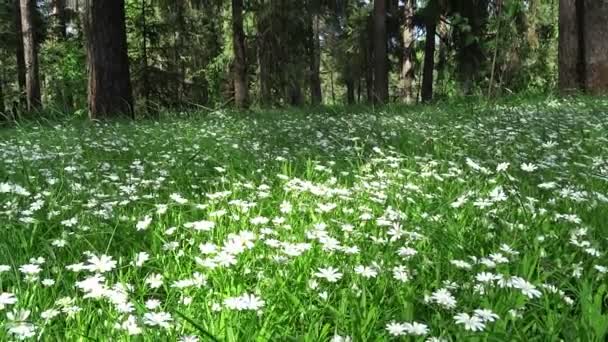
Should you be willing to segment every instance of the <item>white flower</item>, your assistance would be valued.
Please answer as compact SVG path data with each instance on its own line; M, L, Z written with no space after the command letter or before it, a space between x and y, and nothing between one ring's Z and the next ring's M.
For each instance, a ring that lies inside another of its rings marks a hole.
M90 255L89 259L87 260L88 264L84 267L91 272L102 273L108 272L112 270L116 267L117 263L111 256L103 255L99 257L95 255Z
M250 220L251 224L256 225L263 225L267 224L270 220L267 218L262 216L258 216L258 217L253 218Z
M7 305L11 305L17 302L17 298L11 293L3 292L5 293L0 293L0 310L4 310Z
M150 310L154 310L161 306L161 302L159 300L155 299L150 299L145 302L145 304L146 308Z
M528 282L524 279L519 277L512 277L511 282L512 287L519 289L523 294L530 298L536 298L541 297L542 293L538 290L536 288L534 285Z
M29 276L36 275L41 272L41 269L39 265L35 264L26 264L19 267L20 272L24 273L24 274Z
M432 293L430 299L436 303L448 309L454 308L455 307L457 302L453 295L449 292L449 290L442 288Z
M167 329L171 327L172 318L170 314L165 312L149 312L144 314L143 318L144 320L144 324L151 326L158 326Z
M136 254L135 259L133 262L133 265L137 267L142 267L144 263L150 259L150 257L148 253L144 252L140 252Z
M465 261L461 260L451 260L450 263L458 268L470 270L472 267L473 266L469 263Z
M30 310L19 310L7 313L7 323L4 324L10 334L14 335L17 339L22 340L35 336L36 328L37 327L27 321L30 314Z
M317 272L314 275L319 278L323 278L329 282L336 282L340 279L342 278L342 273L338 272L338 270L332 267L329 267L325 268L318 268Z
M199 342L200 340L197 336L193 335L184 335L179 338L178 342Z
M205 243L199 245L199 251L203 254L212 254L216 253L217 249L217 247L215 244L211 243Z
M410 280L410 276L409 272L405 266L401 265L398 266L395 266L392 270L393 274L393 278L402 282L406 282Z
M486 309L475 309L474 312L475 316L479 317L483 322L493 322L498 319L499 319L499 316L490 310Z
M376 277L378 273L374 268L366 266L360 265L355 267L355 272L365 278L374 278Z
M144 219L141 220L137 222L136 226L136 230L139 231L145 230L148 228L152 221L152 217L148 216L145 216Z
M524 163L522 164L521 165L521 170L522 170L526 172L533 172L538 169L538 167L532 163Z
M170 195L170 199L174 201L179 204L185 204L189 201L187 199L183 198L180 194L176 193L174 193Z
M485 328L485 324L481 318L477 316L470 316L466 313L460 313L456 315L455 314L454 319L456 324L460 324L464 325L465 330L474 331L481 331Z
M416 322L412 322L408 327L408 333L412 335L419 336L423 336L428 334L429 330L427 325L420 323Z
M232 310L242 311L245 310L251 310L256 311L260 309L265 305L265 301L261 299L255 295L251 294L245 294L235 297L230 297L224 300L224 305L228 308Z
M292 210L292 206L290 202L284 200L281 204L280 207L280 212L284 214L290 213Z
M335 334L330 341L331 342L352 342L352 338L349 336L343 336L336 334Z
M184 227L198 231L208 231L212 230L215 226L215 223L212 221L203 220L199 221L186 223L185 222Z
M407 326L403 323L391 322L386 325L386 329L389 333L390 335L395 336L400 336L405 335L407 331Z
M476 275L476 280L481 283L490 283L496 280L500 279L500 277L492 273L485 272L481 272Z
M50 309L42 312L40 316L41 316L41 318L48 321L51 320L57 316L61 313L59 310L55 309Z
M142 329L141 328L137 323L137 321L135 317L131 315L129 315L126 320L121 323L119 327L121 329L126 331L129 336L138 335L142 333Z
M145 282L151 289L155 289L161 287L163 284L163 276L159 274L151 274L146 278Z
M507 170L510 165L510 163L506 162L501 162L503 163L499 163L496 168L496 172L502 172Z

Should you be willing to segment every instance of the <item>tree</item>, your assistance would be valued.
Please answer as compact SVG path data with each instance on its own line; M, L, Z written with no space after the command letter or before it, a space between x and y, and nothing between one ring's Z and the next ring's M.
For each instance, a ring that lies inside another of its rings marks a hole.
M2 77L2 73L0 73L0 121L2 121L5 117L5 110L4 97L3 86L4 81Z
M453 0L451 3L451 12L459 16L462 21L455 31L456 57L456 64L457 78L461 87L462 94L469 95L473 92L473 86L479 79L482 64L485 59L484 51L482 45L486 31L488 19L488 4L489 0ZM497 1L497 6L501 6L502 1ZM443 6L440 4L438 10L441 11Z
M321 51L320 44L320 22L319 15L315 12L319 9L312 9L308 21L310 35L308 45L309 43L308 49L310 61L309 63L310 67L310 96L312 105L319 105L322 101L322 96L320 72Z
M41 106L41 96L39 76L39 69L37 45L34 28L34 12L36 9L36 4L34 0L21 0L20 3L22 32L23 36L23 43L24 57L26 76L26 86L27 106L29 111L33 111L39 109Z
M22 30L21 17L20 0L13 0L14 6L14 21L15 31L17 38L17 42L15 51L16 55L17 77L19 88L21 94L26 94L26 74L24 50L23 35Z
M402 84L402 97L404 102L408 104L412 103L414 98L414 91L413 87L414 79L414 66L413 62L414 54L414 25L413 21L414 15L414 6L415 8L414 0L405 0L403 14L404 18L402 28L402 36L403 50L401 74Z
M387 39L386 10L387 12L386 0L374 0L374 100L378 103L387 103L389 98L388 87L388 72Z
M424 61L422 82L421 97L422 101L426 103L431 102L433 98L433 84L434 80L435 58L435 50L436 46L435 39L437 23L431 18L427 18L426 24L425 43Z
M559 88L564 93L570 93L574 91L587 91L593 94L608 93L608 33L606 29L606 22L608 18L608 3L604 1L588 0L560 0L559 15Z
M608 94L608 1L590 0L584 0L583 34L584 58L584 87L589 93L596 94Z
M133 116L133 98L130 77L126 33L124 0L109 1L105 0L85 0L85 30L89 85L88 86L88 106L91 119L96 119L121 114Z
M67 21L65 7L65 0L52 0L52 15L54 19L54 30L56 35L61 38L65 39L67 36Z
M248 105L248 92L247 69L246 51L245 40L245 35L243 27L243 0L232 0L232 28L233 34L234 70L234 81L235 103L238 108L246 108Z

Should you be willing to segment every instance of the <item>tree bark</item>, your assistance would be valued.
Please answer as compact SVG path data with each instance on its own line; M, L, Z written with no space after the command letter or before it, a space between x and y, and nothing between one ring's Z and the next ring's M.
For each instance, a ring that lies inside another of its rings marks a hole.
M16 55L17 77L19 88L21 95L22 102L26 102L26 98L22 95L26 93L26 72L24 52L23 34L21 21L21 17L20 0L14 0L14 7L15 15L14 20L15 30L17 38Z
M347 104L352 106L355 102L355 84L354 80L350 77L346 80L347 94Z
M373 18L374 17L370 16L368 21L367 30L367 37L365 37L369 39L364 39L362 43L365 54L365 61L364 65L365 71L366 95L367 102L371 105L374 101L374 68L373 63L374 53L373 48L374 44L372 39L374 28L373 22Z
M423 74L421 94L422 101L426 103L431 102L433 98L433 85L435 57L435 48L436 22L433 20L428 20L426 26L426 32L425 53L423 70Z
M248 92L247 69L245 38L243 26L243 0L232 0L232 21L233 41L234 63L234 77L235 104L239 108L248 108Z
M129 68L127 48L124 0L109 1L105 0L85 0L85 25L88 72L89 83L88 88L88 105L91 119L98 119L123 114L133 117L133 99Z
M21 21L23 36L23 45L26 76L26 90L28 111L34 111L41 108L41 97L39 75L39 70L37 44L35 40L34 22L35 0L20 0L21 10Z
M53 0L52 5L52 15L54 19L54 23L53 23L55 34L58 38L63 39L67 38L67 24L65 10L65 0Z
M402 32L403 51L401 77L403 82L402 87L403 94L402 95L403 101L407 104L411 104L414 99L414 88L413 90L414 76L413 60L414 54L413 46L414 40L414 27L413 23L414 9L414 0L405 0L404 9L404 22Z
M578 91L585 91L591 94L601 94L608 93L608 28L606 23L608 19L608 5L607 1L585 0L560 0L559 19L559 88L564 95Z
M602 94L608 94L608 1L592 0L584 0L584 32L583 37L584 53L585 77L584 88L591 94L597 95Z
M5 106L4 100L3 83L4 81L1 74L0 76L0 121L2 121L6 120L7 116L5 113Z
M310 90L311 104L315 106L322 103L322 96L320 72L320 63L321 57L319 31L319 16L315 14L311 14L310 29L311 33L310 42Z
M387 45L386 0L374 0L374 98L375 102L380 104L387 103L389 98L388 89L388 68Z
M579 26L579 17L577 3L580 0L560 0L559 5L559 46L558 50L559 78L559 89L563 94L572 93L583 89L583 80L580 71L583 46L580 38L582 37Z
M260 86L260 101L263 106L269 106L271 103L271 80L270 73L271 71L269 54L270 47L267 41L267 34L266 30L269 29L265 26L266 22L259 14L256 19L257 39L257 54L259 69L258 75Z

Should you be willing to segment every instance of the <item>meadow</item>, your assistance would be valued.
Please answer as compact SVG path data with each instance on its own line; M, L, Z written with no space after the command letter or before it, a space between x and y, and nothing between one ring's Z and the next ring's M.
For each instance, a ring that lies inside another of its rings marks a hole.
M307 111L280 110L246 113L219 111L195 113L158 121L26 124L0 130L0 340L87 341L553 341L605 341L608 333L608 99L572 99L492 104L460 103L428 107L330 108Z

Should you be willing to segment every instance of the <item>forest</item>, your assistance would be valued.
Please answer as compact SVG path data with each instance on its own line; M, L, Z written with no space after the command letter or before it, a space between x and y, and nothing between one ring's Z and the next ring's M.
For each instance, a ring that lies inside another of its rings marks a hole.
M33 110L97 116L140 113L144 116L162 111L194 110L204 108L256 108L352 104L423 103L466 97L493 98L516 94L545 94L557 91L604 93L607 87L605 4L600 1L515 0L406 0L364 1L360 0L250 1L198 0L132 0L107 3L83 0L14 1L4 0L0 10L0 110L8 120Z
M345 342L374 341L608 341L608 0L0 0L0 341L312 341Z

